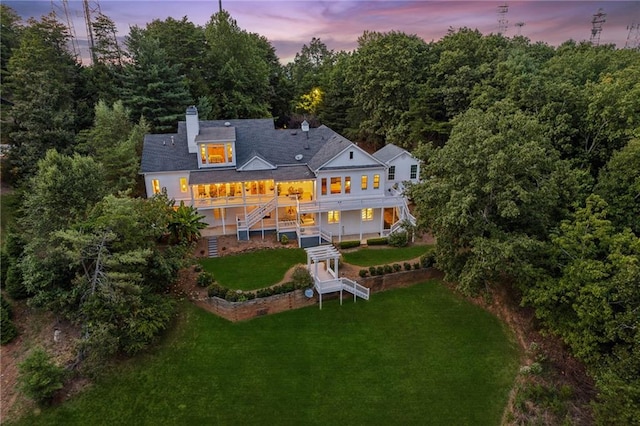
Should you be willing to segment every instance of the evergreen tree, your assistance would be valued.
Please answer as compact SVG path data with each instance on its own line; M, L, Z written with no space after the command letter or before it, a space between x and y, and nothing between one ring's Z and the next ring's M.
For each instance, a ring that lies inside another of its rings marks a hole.
M131 61L124 67L121 97L126 107L130 109L132 120L136 120L141 116L145 118L150 125L152 131L161 133L175 131L178 122L184 113L185 106L193 103L188 91L184 77L179 74L179 66L168 64L166 51L162 49L157 39L149 37L138 27L133 27L126 39L126 43Z

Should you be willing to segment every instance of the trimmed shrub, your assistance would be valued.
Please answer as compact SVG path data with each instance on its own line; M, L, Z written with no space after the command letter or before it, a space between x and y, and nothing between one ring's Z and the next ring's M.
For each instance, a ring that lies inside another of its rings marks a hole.
M262 298L271 296L274 294L275 294L272 288L263 288L265 289L261 289L257 290L256 295L258 298Z
M393 272L393 270L392 266L387 264L383 266L383 270L385 274L388 274Z
M403 264L405 271L410 271L412 268L411 264L407 262L406 262Z
M427 268L432 267L435 263L435 253L433 252L429 252L420 257L420 261L421 265L423 268Z
M413 269L418 270L416 269L420 269L420 263L416 262L418 263L414 263L413 265Z
M222 298L224 299L226 295L229 290L226 288L216 283L213 283L209 285L207 289L207 293L209 297L217 297Z
M297 266L294 270L292 274L292 280L296 288L300 288L311 287L313 284L313 279L310 274L306 267L302 266Z
M377 275L377 271L375 266L371 266L369 267L369 271L371 275L372 276L373 276Z
M392 265L392 267L394 271L394 272L398 272L401 271L402 267L400 264L395 263L395 264Z
M50 401L56 391L62 388L65 371L62 367L55 365L50 356L43 348L36 348L19 366L19 375L18 380L20 388L26 395L36 401L37 403L42 404Z
M384 275L385 272L383 266L379 266L377 267L376 268L376 274L379 275Z
M198 264L195 264L193 268L194 272L202 272L203 268L202 270L202 265Z
M368 273L368 270L364 269L361 269L359 272L359 276L362 278L367 277Z
M289 243L289 239L288 236L283 234L284 235L281 235L280 241L282 245L285 245Z
M407 245L409 240L408 235L406 231L397 231L389 235L388 240L388 244L395 247L403 247Z
M385 245L389 244L389 239L386 237L378 237L374 238L366 239L367 245L371 246L372 245Z
M359 247L361 244L362 243L358 240L351 240L349 241L343 241L339 243L339 248L342 249L346 249L350 248Z
M196 282L198 286L204 288L204 287L208 287L210 285L214 282L214 277L211 273L204 271L206 272L201 272L198 276Z

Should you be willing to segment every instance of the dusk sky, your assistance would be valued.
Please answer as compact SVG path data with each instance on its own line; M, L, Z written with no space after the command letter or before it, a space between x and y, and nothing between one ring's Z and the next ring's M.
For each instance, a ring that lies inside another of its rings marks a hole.
M222 4L242 29L262 35L271 41L283 63L291 61L297 52L314 37L319 37L331 50L352 50L357 47L357 40L365 30L385 32L394 30L417 35L428 42L440 40L450 28L470 27L486 34L498 32L498 6L506 3L502 1L363 1L345 0L323 1L266 1L222 0ZM612 43L621 48L626 45L630 25L640 26L640 1L507 1L508 11L506 15L508 22L507 37L520 33L533 41L541 41L555 46L569 39L578 41L590 40L593 16L601 7L606 16L599 44ZM99 0L101 10L117 24L119 38L123 38L134 24L143 27L150 21L170 17L180 19L184 16L197 25L204 25L218 9L218 0L171 0L145 1ZM16 0L2 2L11 7L23 18L42 16L52 10L51 1ZM86 30L82 15L82 1L69 0L68 4L78 39L86 39ZM515 23L525 23L520 28Z

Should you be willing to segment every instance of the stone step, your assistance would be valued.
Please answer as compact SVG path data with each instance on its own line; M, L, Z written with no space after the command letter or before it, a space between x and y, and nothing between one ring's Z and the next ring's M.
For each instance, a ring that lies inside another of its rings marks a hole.
M218 241L217 237L209 237L208 240L208 249L209 257L218 257Z

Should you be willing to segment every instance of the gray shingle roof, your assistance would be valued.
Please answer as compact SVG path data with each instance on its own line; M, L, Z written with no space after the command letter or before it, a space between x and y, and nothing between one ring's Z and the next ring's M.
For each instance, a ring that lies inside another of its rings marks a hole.
M291 174L292 180L301 178L300 171L309 172L309 168L314 171L352 144L349 140L325 126L310 129L308 134L298 129L294 130L289 129L281 130L275 129L272 119L223 120L199 121L201 140L210 137L232 136L231 132L235 130L236 162L238 167L257 155L277 167L276 171L287 165L299 166L304 165L304 169L297 168L282 170L285 175ZM214 169L198 170L197 154L189 154L187 146L186 122L179 122L177 134L150 134L145 136L141 164L141 173L172 171L192 171L192 175L221 171L220 176L231 176L236 173L243 173L243 179L236 175L233 181L247 179L249 171L240 172ZM268 171L250 171L264 174ZM300 161L295 158L302 154ZM227 121L231 126L224 126Z
M407 151L393 144L388 144L384 146L384 147L372 154L375 158L384 163L386 163L401 154Z
M272 180L281 182L283 181L306 180L314 178L313 172L305 165L292 165L290 166L282 166L272 170L262 170L238 171L232 168L220 169L207 169L191 172L189 178L189 185L206 184L213 182L222 183L239 182L253 180Z

